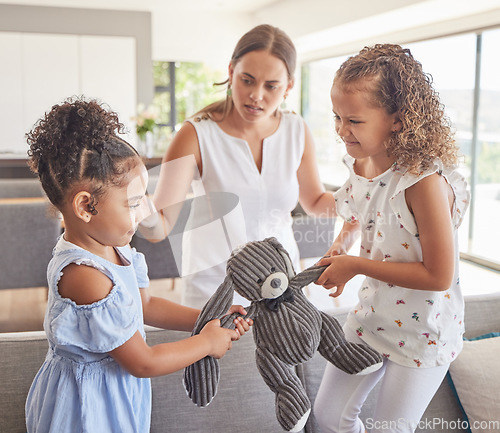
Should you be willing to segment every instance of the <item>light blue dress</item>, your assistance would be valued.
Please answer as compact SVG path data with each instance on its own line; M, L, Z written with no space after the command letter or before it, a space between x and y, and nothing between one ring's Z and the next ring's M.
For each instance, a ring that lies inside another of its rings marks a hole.
M26 419L28 432L89 433L105 432L128 433L149 432L151 411L151 385L149 379L136 378L119 366L108 353L130 339L138 329L145 339L141 298L139 288L148 287L147 266L143 255L128 247L117 248L125 265L116 265L66 241L61 236L54 250L53 257L48 267L49 296L44 325L49 344L47 356L35 378L28 395L26 405ZM113 288L107 297L91 305L78 305L69 299L60 297L57 286L65 267L71 263L93 266L109 277L113 283Z

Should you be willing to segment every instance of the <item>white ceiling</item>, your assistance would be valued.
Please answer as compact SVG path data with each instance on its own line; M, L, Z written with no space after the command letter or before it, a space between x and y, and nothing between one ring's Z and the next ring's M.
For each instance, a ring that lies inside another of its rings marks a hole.
M81 8L104 9L135 10L150 11L170 9L181 9L197 11L227 11L247 13L254 13L262 8L272 4L281 2L283 0L9 0L1 3L41 6L70 7Z
M407 43L416 40L473 30L500 24L500 0L357 0L353 1L337 0L7 0L0 3L23 5L151 11L153 59L158 60L204 61L225 63L237 40L246 31L259 23L269 23L281 28L291 36L302 60L307 60L355 52L364 45L379 42Z

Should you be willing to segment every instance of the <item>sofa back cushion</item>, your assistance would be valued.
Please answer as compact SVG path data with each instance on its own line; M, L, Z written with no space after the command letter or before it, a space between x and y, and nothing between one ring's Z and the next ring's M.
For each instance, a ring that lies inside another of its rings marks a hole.
M257 369L255 361L255 346L252 335L248 334L234 344L232 349L220 361L220 378L218 394L207 408L198 408L188 397L182 384L183 370L166 376L157 377L152 379L153 404L151 426L151 433L196 433L206 431L222 433L246 432L250 431L272 433L284 432L275 418L275 396L265 384ZM25 403L30 386L46 355L48 346L44 331L0 334L0 432L19 433L26 433L25 418ZM147 328L147 340L149 345L176 341L188 337L188 333Z
M275 412L275 395L265 384L257 369L255 359L255 345L251 334L247 334L233 344L233 348L220 361L220 378L218 391L213 401L206 408L199 408L187 396L182 383L183 370L166 376L158 377L152 379L153 407L151 433L169 432L188 433L211 432L223 433L250 432L284 433L276 419ZM169 331L154 331L148 333L148 345L174 341L188 337L188 333Z
M0 289L8 289L38 287L47 287L47 265L52 257L52 251L61 232L61 222L58 218L46 199L40 198L36 199L0 199L0 248L2 252L2 258L0 262Z
M46 355L48 348L48 344L44 332L31 332L0 334L0 432L19 433L26 433L25 418L25 404L27 395L32 382Z

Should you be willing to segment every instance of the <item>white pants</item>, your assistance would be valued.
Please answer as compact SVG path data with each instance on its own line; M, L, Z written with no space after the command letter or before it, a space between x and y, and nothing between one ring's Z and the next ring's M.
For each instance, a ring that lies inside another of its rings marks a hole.
M364 433L366 428L370 433L413 433L432 398L438 389L448 370L449 364L430 368L412 368L399 365L384 358L384 366L376 372L366 375L350 375L340 370L328 362L314 405L314 411L315 417L321 428L321 433ZM382 382L373 417L365 419L366 427L359 417L361 409L369 393L382 378ZM350 341L358 343L363 341L353 332L345 328L346 338Z

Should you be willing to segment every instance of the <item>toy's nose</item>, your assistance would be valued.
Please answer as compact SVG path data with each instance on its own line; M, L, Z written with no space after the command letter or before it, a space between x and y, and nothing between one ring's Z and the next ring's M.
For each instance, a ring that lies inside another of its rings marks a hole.
M280 287L281 285L281 279L277 278L275 278L270 281L271 287L275 288L275 289Z

